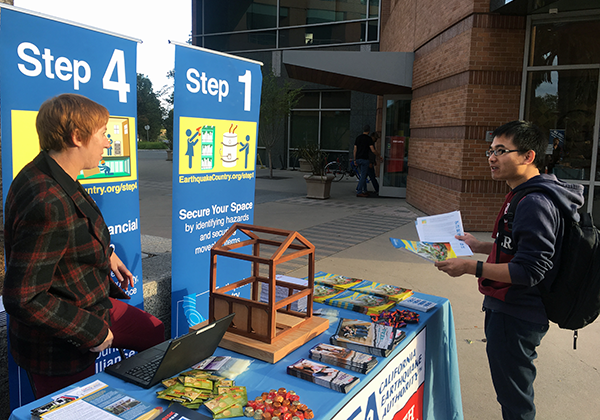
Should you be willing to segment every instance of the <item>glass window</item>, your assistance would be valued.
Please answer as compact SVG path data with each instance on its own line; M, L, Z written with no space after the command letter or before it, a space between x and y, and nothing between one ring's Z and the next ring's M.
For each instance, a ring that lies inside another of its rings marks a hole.
M379 15L379 0L369 0L369 18L377 18Z
M343 151L347 154L350 144L350 123L351 91L330 90L328 91L320 91L304 92L295 110L291 112L290 123L291 138L290 147L295 148L307 142L315 142L321 149L329 151ZM306 111L299 110L306 109Z
M253 32L239 33L224 35L214 35L204 36L204 42L203 46L206 48L222 51L256 50L265 49L272 49L276 48L276 31L262 31L260 32Z
M386 105L386 119L383 162L384 167L383 172L383 185L391 187L406 188L408 165L407 166L410 131L409 127L410 117L410 107L411 101L407 99L388 99Z
M593 209L592 214L595 226L600 228L600 187L595 187L594 192ZM586 212L588 208L587 206L588 198L587 190L584 196L586 201L586 203L583 208Z
M204 34L239 31L256 29L275 28L277 25L277 0L268 0L237 2L235 1L215 1L205 0L199 6L199 14L200 22L204 22ZM204 9L204 19L202 19L202 5Z
M350 111L324 111L320 114L322 119L321 126L321 137L320 148L326 150L349 150L350 138Z
M323 45L349 43L356 43L364 41L364 30L360 21L355 23L318 26L280 30L279 44L280 48L295 47L310 45Z
M554 173L557 177L566 179L589 180L590 174L599 72L596 68L592 70L530 71L528 75L525 108L525 119L533 122L538 125L549 139L546 160L546 166L549 173ZM595 179L600 180L597 174Z
M280 0L280 9L279 22L280 26L295 26L320 23L337 22L351 20L366 19L367 7L365 0Z
M290 136L290 147L295 148L307 144L318 144L319 128L319 111L291 111Z
M303 90L302 95L297 104L295 108L300 109L319 109L319 102L320 92L304 92Z
M376 20L372 20L368 22L368 41L378 41L378 29L379 31L378 25L378 21Z
M600 63L600 43L597 36L600 32L600 19L591 21L561 22L532 25L531 33L531 45L530 66L548 66L582 64Z
M322 91L322 108L348 108L348 110L351 106L351 91Z

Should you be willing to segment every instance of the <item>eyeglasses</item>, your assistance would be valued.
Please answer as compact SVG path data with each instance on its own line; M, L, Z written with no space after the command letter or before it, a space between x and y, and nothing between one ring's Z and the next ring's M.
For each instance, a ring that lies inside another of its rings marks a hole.
M512 150L506 149L487 149L485 153L488 158L493 154L496 156L501 156L507 153L516 152L520 151L517 149Z

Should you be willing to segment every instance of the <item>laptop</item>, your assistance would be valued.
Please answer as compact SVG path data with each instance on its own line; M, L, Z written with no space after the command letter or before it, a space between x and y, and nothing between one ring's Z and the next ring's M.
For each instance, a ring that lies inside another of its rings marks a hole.
M213 354L230 324L235 314L233 313L201 328L178 338L165 341L157 345L110 366L104 372L144 388L150 388L166 378L171 377L199 362L209 357Z

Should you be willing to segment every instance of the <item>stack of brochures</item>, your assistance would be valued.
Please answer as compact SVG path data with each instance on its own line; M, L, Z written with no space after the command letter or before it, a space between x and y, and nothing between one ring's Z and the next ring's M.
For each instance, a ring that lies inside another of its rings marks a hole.
M405 337L405 332L388 325L377 324L369 321L341 318L336 333L330 337L331 344L373 355L387 357L394 349Z
M313 297L313 301L323 303L328 299L339 295L342 291L334 288L330 286L322 284L316 284L316 282L314 286Z
M328 273L320 272L315 275L315 283L313 297L314 301L370 315L377 314L394 306L396 302L402 301L413 294L410 289L364 280Z
M378 364L377 360L374 356L346 348L324 343L320 343L311 348L310 353L310 358L319 361L344 368L364 374L368 373L371 370Z
M350 391L359 381L357 377L340 371L329 366L317 363L307 359L302 359L287 367L287 373L292 376L297 377L312 382L316 384L336 391L346 393Z
M321 284L330 286L340 290L348 289L349 288L360 283L362 280L360 279L352 278L344 276L320 271L321 272L316 273L314 279L315 284Z
M362 313L369 315L378 314L392 307L397 303L385 297L362 293L351 290L345 290L335 295L324 300L323 303L333 306Z
M348 288L348 290L380 296L386 297L391 300L397 302L404 300L413 294L412 290L396 286L380 283L373 282L368 280L362 280L361 282Z

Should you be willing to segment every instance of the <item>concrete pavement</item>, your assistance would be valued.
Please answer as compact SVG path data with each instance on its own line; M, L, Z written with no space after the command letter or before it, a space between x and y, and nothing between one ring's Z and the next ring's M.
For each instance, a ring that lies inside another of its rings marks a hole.
M482 297L477 289L476 279L472 276L452 278L438 271L428 262L391 246L388 238L417 239L414 223L415 218L424 214L401 199L383 198L357 198L354 193L355 181L347 180L332 184L331 198L327 200L313 200L304 198L306 191L302 172L274 170L275 179L268 179L268 170L257 169L254 225L258 225L299 231L317 247L316 269L410 288L417 291L449 298L453 308L465 420L488 420L501 419L500 408L495 398L486 359L481 307ZM600 321L580 331L577 351L572 349L572 333L552 325L539 350L538 375L535 386L539 420L578 419L587 420L600 419L600 401L596 393L600 386L600 359L598 352L600 341ZM165 152L139 151L141 225L143 248L157 240L163 245L170 236L170 172L173 164L164 160ZM290 266L286 274L299 277L306 275L306 269ZM473 233L482 240L490 240L490 233ZM480 254L472 258L484 259Z

